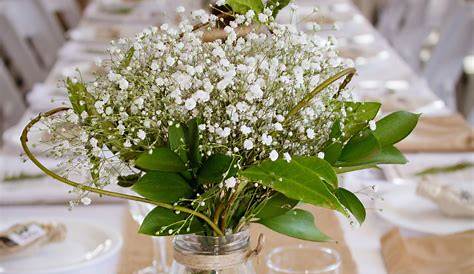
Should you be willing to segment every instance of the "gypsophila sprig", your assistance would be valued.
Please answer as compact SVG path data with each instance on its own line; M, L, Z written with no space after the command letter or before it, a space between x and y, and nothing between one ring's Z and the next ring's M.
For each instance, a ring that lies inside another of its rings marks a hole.
M31 121L23 132L22 143L26 153L45 173L79 190L77 203L91 204L85 194L92 192L156 205L143 221L139 232L151 235L171 235L189 233L220 235L237 232L255 221L293 237L314 241L324 241L329 238L315 227L310 214L294 207L301 202L339 211L347 216L351 215L361 223L365 220L365 208L354 194L338 185L338 173L374 167L378 164L400 164L407 161L393 145L408 135L416 125L419 116L406 112L397 112L375 122L381 104L372 102L351 102L350 90L346 86L356 71L349 66L353 63L339 57L334 39L303 33L294 26L276 24L274 18L280 3L276 1L261 2L256 0L243 7L232 1L219 1L223 5L230 5L234 13L211 15L202 10L194 12L175 27L166 24L144 30L132 39L119 39L108 50L111 59L102 61L102 71L93 82L86 83L79 79L65 80L72 109L56 109ZM78 184L47 169L38 162L27 146L27 135L30 128L38 122L45 124L49 135L55 136L54 156L71 158L65 162L89 171L89 183ZM116 184L130 188L139 196L106 191L107 184ZM305 231L294 230L292 225L306 224ZM219 33L219 39L209 39L209 35ZM75 129L67 135L65 127ZM181 15L185 10L177 8Z

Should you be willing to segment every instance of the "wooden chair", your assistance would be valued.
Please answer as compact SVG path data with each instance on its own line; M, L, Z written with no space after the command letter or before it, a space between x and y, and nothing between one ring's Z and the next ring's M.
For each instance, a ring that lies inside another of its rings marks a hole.
M63 40L67 31L77 26L81 18L81 9L77 1L73 0L35 0L39 5L42 9L49 21L50 21L51 27L60 32Z

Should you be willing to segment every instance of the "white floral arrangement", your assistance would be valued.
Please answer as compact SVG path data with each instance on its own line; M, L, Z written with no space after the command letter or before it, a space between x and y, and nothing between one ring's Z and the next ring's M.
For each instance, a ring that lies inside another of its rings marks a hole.
M209 235L221 235L238 232L253 222L258 222L278 232L297 238L314 241L324 241L329 238L316 228L311 213L294 207L301 202L332 209L363 222L365 215L364 207L354 194L338 185L337 174L388 163L401 164L407 161L393 145L407 136L416 125L418 115L399 111L374 122L381 104L373 102L353 102L346 86L355 72L350 61L339 58L334 40L300 32L292 25L282 25L275 22L275 16L284 6L273 0L263 4L260 0L246 1L227 0L219 4L229 10L217 16L201 10L193 12L175 28L166 24L144 30L132 39L120 39L109 48L110 59L102 62L103 72L92 82L86 83L79 79L66 79L71 107L53 110L34 119L25 129L22 140L26 154L47 174L74 187L80 192L78 202L91 203L86 194L91 192L144 202L156 205L142 223L139 232L155 236L194 233ZM33 156L26 143L28 130L39 121L46 123L54 144L54 155L60 158L69 157L60 175L47 169ZM90 183L76 183L69 179L74 169L87 169L90 173ZM130 188L140 196L112 192L105 189L110 183ZM203 36L219 28L225 32L225 38L205 43ZM242 27L250 30L242 34Z

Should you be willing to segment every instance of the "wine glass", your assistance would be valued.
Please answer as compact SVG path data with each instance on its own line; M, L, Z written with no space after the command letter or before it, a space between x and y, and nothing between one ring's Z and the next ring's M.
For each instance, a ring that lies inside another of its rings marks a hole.
M167 242L165 237L152 237L153 247L153 258L151 266L145 268L137 271L136 274L163 274L168 273L169 269L167 262ZM154 207L153 205L143 203L134 201L129 201L129 206L132 217L138 224L142 223L145 217Z
M341 274L341 259L339 253L332 249L320 246L299 244L299 245L277 247L270 252L266 259L266 263L269 270L269 274L316 274L314 273L323 274Z

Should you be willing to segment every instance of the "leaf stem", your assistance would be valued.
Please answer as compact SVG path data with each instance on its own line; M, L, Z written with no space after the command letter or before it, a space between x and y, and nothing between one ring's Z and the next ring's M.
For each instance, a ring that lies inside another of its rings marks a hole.
M154 205L168 209L188 213L200 218L208 224L218 235L222 236L224 235L217 225L212 222L208 217L201 213L188 208L150 200L142 197L105 190L93 187L72 181L59 175L45 167L34 155L30 150L27 144L28 140L28 134L31 128L44 117L48 117L63 111L71 109L67 107L59 107L61 108L56 108L42 114L41 113L28 123L23 130L20 139L23 150L30 160L42 171L49 176L61 182L76 188L102 195L124 199L137 201Z

